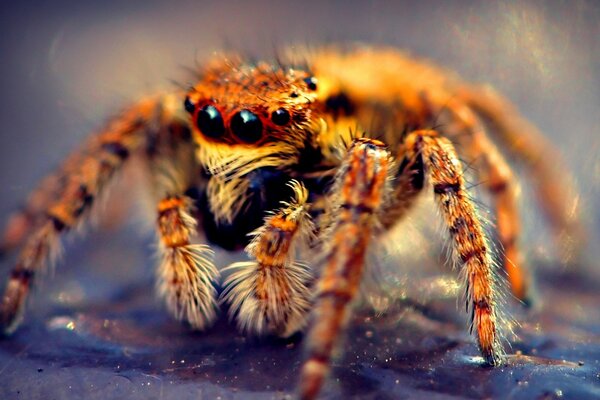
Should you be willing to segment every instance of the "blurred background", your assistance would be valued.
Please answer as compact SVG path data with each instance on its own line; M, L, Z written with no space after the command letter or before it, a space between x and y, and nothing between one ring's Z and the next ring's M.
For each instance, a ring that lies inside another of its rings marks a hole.
M275 49L295 44L314 46L325 43L355 41L396 46L459 72L467 80L491 83L516 104L561 150L575 176L590 229L598 228L597 198L600 190L600 112L600 7L595 1L502 1L492 4L464 1L269 2L171 1L110 1L98 2L53 1L3 5L0 44L2 59L0 79L2 83L0 117L4 126L0 135L1 166L0 171L1 192L0 215L6 215L28 192L30 188L109 115L144 94L172 87L172 81L188 83L185 68L197 65L217 50L238 48L253 55L271 57ZM548 237L537 235L542 246Z
M14 2L0 6L0 121L0 221L17 207L34 185L110 114L144 94L171 87L174 81L187 83L185 68L198 65L217 49L240 49L252 55L269 57L280 47L356 41L398 47L459 72L466 80L490 83L515 103L520 111L538 126L561 151L575 180L592 245L586 251L586 274L598 273L600 212L600 4L596 1L363 1L126 1L81 2L59 0ZM282 378L276 365L297 364L300 356L293 343L289 362L269 346L246 343L234 333L221 343L218 331L231 328L224 322L208 337L191 334L163 315L159 305L152 300L151 234L139 235L137 226L125 226L119 231L111 230L92 233L69 248L53 282L44 284L19 337L0 342L0 378L6 399L25 392L32 398L41 393L22 385L23 377L37 377L41 389L67 396L77 380L87 382L76 390L87 398L103 397L101 387L114 389L115 365L131 367L118 394L141 398L166 393L186 398L198 393L215 393L226 398L252 394L260 398L285 396L294 384L295 368ZM553 316L543 316L564 340L565 345L546 357L578 361L579 354L588 354L583 371L569 375L565 385L579 398L597 395L599 331L597 314L587 315L581 304L600 306L593 296L554 308L565 311L559 325ZM376 369L344 369L341 363L337 382L377 382L364 394L371 396L418 395L428 383L425 372L415 378L413 369L408 372L408 392L397 392L402 365L382 373ZM551 241L526 195L523 202L529 257L552 270ZM431 393L473 397L503 393L516 382L499 377L487 386L459 386L453 394L443 383ZM192 346L199 369L157 370L140 362L171 362L167 355L181 354L181 346ZM275 362L270 370L223 366L206 355L230 351L236 350L253 366L260 357ZM544 375L545 379L513 393L515 398L559 393L546 382L563 378ZM453 363L476 350L467 337L456 332L460 346ZM560 285L549 283L550 294L561 296L562 291L583 292L581 288ZM273 386L249 382L266 373L274 373ZM85 327L74 340L69 334L69 322ZM516 348L526 351L541 345L535 339ZM100 335L104 320L114 327L106 337ZM581 326L565 316L596 322ZM357 347L357 354L376 343L367 341ZM52 331L46 347L35 343ZM398 353L415 348L396 343ZM151 390L157 379L161 382L161 392ZM437 342L423 345L425 350L437 349ZM119 265L107 265L106 260L114 260L118 253ZM334 398L342 392L334 387L328 391ZM140 343L154 335L158 331L156 342ZM591 343L591 350L572 343ZM124 348L137 355L134 363ZM203 386L201 376L215 386ZM524 366L520 371L526 375L532 371ZM38 369L56 374L42 376ZM460 367L454 373L461 379Z

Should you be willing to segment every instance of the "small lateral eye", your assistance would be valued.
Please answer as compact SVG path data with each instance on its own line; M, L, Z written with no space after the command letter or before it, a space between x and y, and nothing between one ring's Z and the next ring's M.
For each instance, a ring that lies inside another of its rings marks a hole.
M225 130L224 125L223 119L219 111L212 105L205 105L198 113L196 119L197 126L202 133L206 136L213 138L218 138L223 136Z
M244 109L235 114L231 119L230 128L233 134L246 143L252 143L258 141L262 136L263 126L259 117L250 111Z
M196 106L195 105L191 100L189 96L186 96L184 103L185 110L192 115L195 111Z
M314 77L307 77L309 78L305 78L304 81L307 85L308 89L313 91L317 90L317 79Z
M271 118L274 124L281 126L288 124L290 120L290 115L289 113L286 109L280 108L271 113Z

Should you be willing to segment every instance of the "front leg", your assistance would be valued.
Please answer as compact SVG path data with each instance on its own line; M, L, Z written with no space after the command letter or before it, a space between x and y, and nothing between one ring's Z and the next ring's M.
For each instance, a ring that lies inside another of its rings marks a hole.
M153 194L158 200L156 225L160 262L156 272L158 293L165 301L169 312L178 320L187 322L193 329L202 330L210 326L216 318L218 308L216 298L217 292L215 288L219 273L212 260L214 254L208 245L192 243L197 231L199 213L194 199L186 195L191 189L205 190L207 182L198 174L199 166L195 158L194 147L186 141L172 140L168 143L158 145L148 161Z
M240 330L260 335L267 333L274 334L286 338L304 327L310 304L309 285L313 277L307 266L295 260L295 251L298 246L306 243L314 230L308 211L309 206L307 202L308 193L304 186L296 181L292 181L290 185L296 197L290 202L284 202L283 207L266 218L263 226L253 232L254 238L245 250L253 261L235 263L226 269L233 272L224 283L224 290L222 294L222 301L230 304L230 315L236 318Z
M354 141L339 172L333 194L334 206L330 216L332 221L324 240L326 250L324 268L318 284L318 296L314 312L314 321L309 333L307 348L307 358L302 367L300 386L300 398L305 399L312 399L317 396L327 373L334 348L349 314L349 304L355 297L361 280L365 256L371 240L380 221L380 211L390 193L389 183L390 177L390 155L381 142L374 140L361 138Z
M212 261L213 252L207 245L191 244L191 237L196 230L197 222L191 214L192 208L192 199L182 195L169 195L159 202L157 224L160 240L159 249L163 256L157 272L158 278L158 291L165 298L168 309L177 319L186 321L195 329L202 330L211 324L216 318L216 291L214 286L219 274Z

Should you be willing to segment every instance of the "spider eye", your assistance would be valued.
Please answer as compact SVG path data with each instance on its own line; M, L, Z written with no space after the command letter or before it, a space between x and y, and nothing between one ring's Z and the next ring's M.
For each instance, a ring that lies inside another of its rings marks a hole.
M189 96L186 96L184 103L184 107L187 112L191 114L193 114L195 111L195 105L191 100Z
M220 113L214 106L210 105L205 105L198 113L196 119L197 125L200 130L204 135L212 138L216 138L221 137L224 133L224 124L223 119Z
M271 118L274 124L281 126L288 124L290 120L290 115L288 111L285 109L281 108L271 113Z
M313 91L317 90L317 79L314 77L307 77L309 78L305 78L304 81L307 85L308 89Z
M258 116L248 110L241 110L232 117L230 127L233 134L243 141L248 143L252 143L258 141L262 135L263 126L261 121Z

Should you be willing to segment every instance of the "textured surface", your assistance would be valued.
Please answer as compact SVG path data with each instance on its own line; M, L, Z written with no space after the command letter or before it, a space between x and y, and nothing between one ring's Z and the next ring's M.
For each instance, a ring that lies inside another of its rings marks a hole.
M153 299L150 282L113 289L107 279L101 283L97 277L75 274L79 280L67 280L69 289L56 292L57 284L51 287L51 301L37 301L28 322L15 337L0 342L0 397L5 399L20 398L119 398L146 399L251 398L256 399L281 398L292 393L302 356L300 336L287 341L249 339L242 336L224 318L206 334L192 333L167 317ZM326 390L326 398L338 398L353 395L369 398L393 398L400 396L439 398L560 398L583 399L600 397L600 321L598 284L562 276L544 280L540 285L541 297L554 300L541 311L521 316L522 326L516 330L520 338L513 342L513 354L504 367L493 369L482 367L475 345L464 329L464 317L457 312L455 299L439 297L426 303L412 299L437 297L425 292L409 292L410 296L381 316L367 311L356 314L345 347L346 354L336 362ZM94 285L97 297L81 300L84 285ZM560 286L576 290L565 297ZM122 254L127 252L119 245L114 245ZM420 285L427 288L427 280Z
M39 179L108 114L140 94L169 86L169 79L185 80L180 66L191 64L224 45L270 56L274 46L296 43L315 45L328 41L365 41L402 47L459 71L466 79L490 82L501 90L560 147L581 191L581 201L593 244L600 225L597 208L600 189L600 141L598 137L600 98L600 7L594 1L552 2L499 2L475 5L468 2L332 2L322 5L257 2L250 3L128 2L108 1L99 6L58 1L47 4L10 5L1 14L0 51L2 55L0 105L0 220L4 219ZM224 318L206 334L193 333L170 319L153 295L151 237L128 225L119 231L107 226L68 246L54 278L40 285L24 326L12 338L0 340L0 398L92 398L281 398L294 387L302 354L300 341L258 341L240 336ZM600 296L598 248L589 249L587 267L571 278L560 275L561 268L552 263L552 242L542 233L536 212L525 212L526 241L539 279L539 308L527 314L511 303L510 307L521 324L511 352L525 355L510 357L507 367L492 370L480 367L475 344L466 332L463 312L454 299L451 281L445 279L434 285L406 273L422 269L421 262L402 263L400 303L379 317L367 310L354 317L344 356L336 362L325 393L332 398L353 394L367 398L557 398L580 399L600 397ZM533 209L525 195L524 210ZM4 275L9 263L2 261L1 271Z

